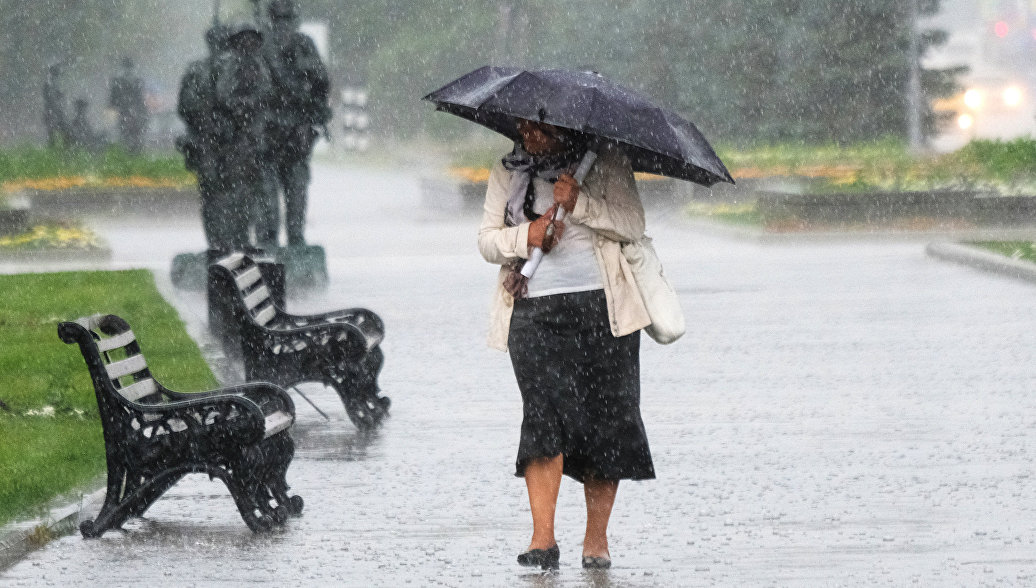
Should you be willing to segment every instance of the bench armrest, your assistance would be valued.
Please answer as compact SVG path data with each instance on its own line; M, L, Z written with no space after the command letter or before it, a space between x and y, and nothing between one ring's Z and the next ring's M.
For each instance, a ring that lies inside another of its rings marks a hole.
M203 399L207 397L227 395L243 396L261 407L265 415L274 411L281 410L294 414L294 404L287 392L278 386L268 382L249 382L247 383L208 391L184 393L171 390L161 386L161 392L174 401Z
M149 404L134 402L118 397L121 402L138 413L145 422L153 423L159 420L179 419L189 429L209 430L216 427L222 427L240 443L254 443L264 438L266 414L257 403L241 395L217 393L208 394L202 393L200 397L155 404ZM160 418L143 418L145 415L156 415ZM236 409L236 414L232 414L232 409ZM201 417L200 423L197 417Z
M267 416L275 412L284 412L294 417L295 413L294 403L290 396L283 388L268 382L252 382L225 389L229 393L239 394L258 404Z
M360 308L351 308L317 314L295 315L281 311L278 318L283 329L313 327L326 324L348 324L355 328L362 334L366 341L366 346L368 350L380 344L384 336L384 323L378 315L368 309Z
M329 345L337 343L344 343L347 355L352 356L361 355L369 351L380 342L380 338L372 338L357 327L348 323L337 322L292 328L262 329L261 333L267 340L267 348L276 349L278 345L284 347L287 352L307 347L312 347L316 349L328 349Z

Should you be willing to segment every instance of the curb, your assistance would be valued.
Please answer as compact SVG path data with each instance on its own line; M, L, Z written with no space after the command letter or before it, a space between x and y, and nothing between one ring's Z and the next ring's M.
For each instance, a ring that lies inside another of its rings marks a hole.
M97 248L89 249L63 248L35 249L20 250L16 249L0 249L0 262L27 263L35 263L75 261L87 261L91 262L102 261L109 261L112 257L112 252L108 245Z
M51 540L77 532L81 517L84 512L98 512L105 496L105 488L82 495L78 503L64 504L52 509L44 518L11 523L0 530L0 571L13 566L32 551L41 547Z
M739 225L706 217L688 216L682 222L690 229L707 235L751 241L762 244L847 242L856 241L927 241L933 238L954 238L956 233L913 231L899 231L888 229L864 231L770 231L758 226Z
M984 271L1036 283L1036 263L1004 256L978 247L950 242L936 242L929 244L926 248L926 253L931 257L964 265Z
M186 211L197 211L200 206L200 198L197 187L193 185L172 187L101 187L93 188L85 187L51 191L37 190L23 190L19 195L30 202L30 211L39 214L70 214L78 218L94 215L107 217L180 213Z
M743 225L737 225L706 217L694 216L686 216L684 220L685 226L703 233L721 237L751 240L762 243L803 242L832 242L861 240L870 241L895 241L906 242L910 241L955 240L1032 240L1036 235L1036 227L997 227L951 230L916 231L912 230L877 229L866 231L825 231L771 232L759 227Z

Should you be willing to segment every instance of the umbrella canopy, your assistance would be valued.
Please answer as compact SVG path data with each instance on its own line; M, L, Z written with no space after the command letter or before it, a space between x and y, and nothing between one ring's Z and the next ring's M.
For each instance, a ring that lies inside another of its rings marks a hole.
M631 159L634 170L687 180L707 186L723 181L734 183L729 173L705 138L695 126L674 112L656 105L646 96L617 84L594 72L558 69L529 71L518 68L486 66L465 75L424 97L437 105L437 109L471 120L515 140L519 139L515 119L520 118L543 122L622 143Z

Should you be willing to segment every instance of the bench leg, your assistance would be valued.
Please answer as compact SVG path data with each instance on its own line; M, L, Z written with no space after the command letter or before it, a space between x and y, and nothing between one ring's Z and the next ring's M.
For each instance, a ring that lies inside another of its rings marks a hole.
M376 347L357 361L338 360L333 367L333 373L326 373L324 384L334 388L340 397L350 419L358 429L366 430L377 427L388 413L390 398L379 395L380 390L376 381L385 360L380 347Z
M240 475L236 474L231 471L220 468L211 474L222 480L229 490L242 517L247 526L255 533L260 533L270 530L276 522L263 508L256 492L257 485L254 480L242 479Z
M290 487L286 479L286 473L294 454L294 443L285 431L268 440L275 448L272 455L276 456L276 460L270 465L265 477L265 484L279 508L288 516L301 516L304 503L300 495L289 496L288 491Z
M85 520L80 523L80 531L84 538L99 538L109 529L118 528L131 516L141 516L161 495L178 481L188 472L190 468L178 468L166 470L148 480L138 481L140 474L128 472L123 468L117 467L110 471L104 503L97 517L91 520Z
M301 513L302 500L299 496L289 497L287 491L286 473L294 454L294 443L285 431L265 440L258 446L248 448L227 466L214 469L211 474L225 482L245 523L256 533L268 531L276 524L283 524L291 516Z
M279 474L279 479L271 480L269 487L280 507L284 507L288 515L296 517L301 516L304 505L303 499L297 495L289 495L288 492L289 487L284 477L284 474Z

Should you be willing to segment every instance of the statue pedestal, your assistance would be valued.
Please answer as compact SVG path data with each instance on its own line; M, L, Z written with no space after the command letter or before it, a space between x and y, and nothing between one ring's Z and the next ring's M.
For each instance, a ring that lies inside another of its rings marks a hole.
M271 253L275 261L284 266L285 280L288 289L325 289L329 282L326 265L326 256L323 247L315 245L279 247Z
M328 276L326 266L326 257L323 247L315 245L304 245L272 248L248 251L246 253L270 260L283 266L285 283L287 291L322 289L328 286ZM183 290L202 291L207 289L207 269L211 256L220 254L210 250L197 253L182 253L175 256L172 262L171 277L174 286Z

